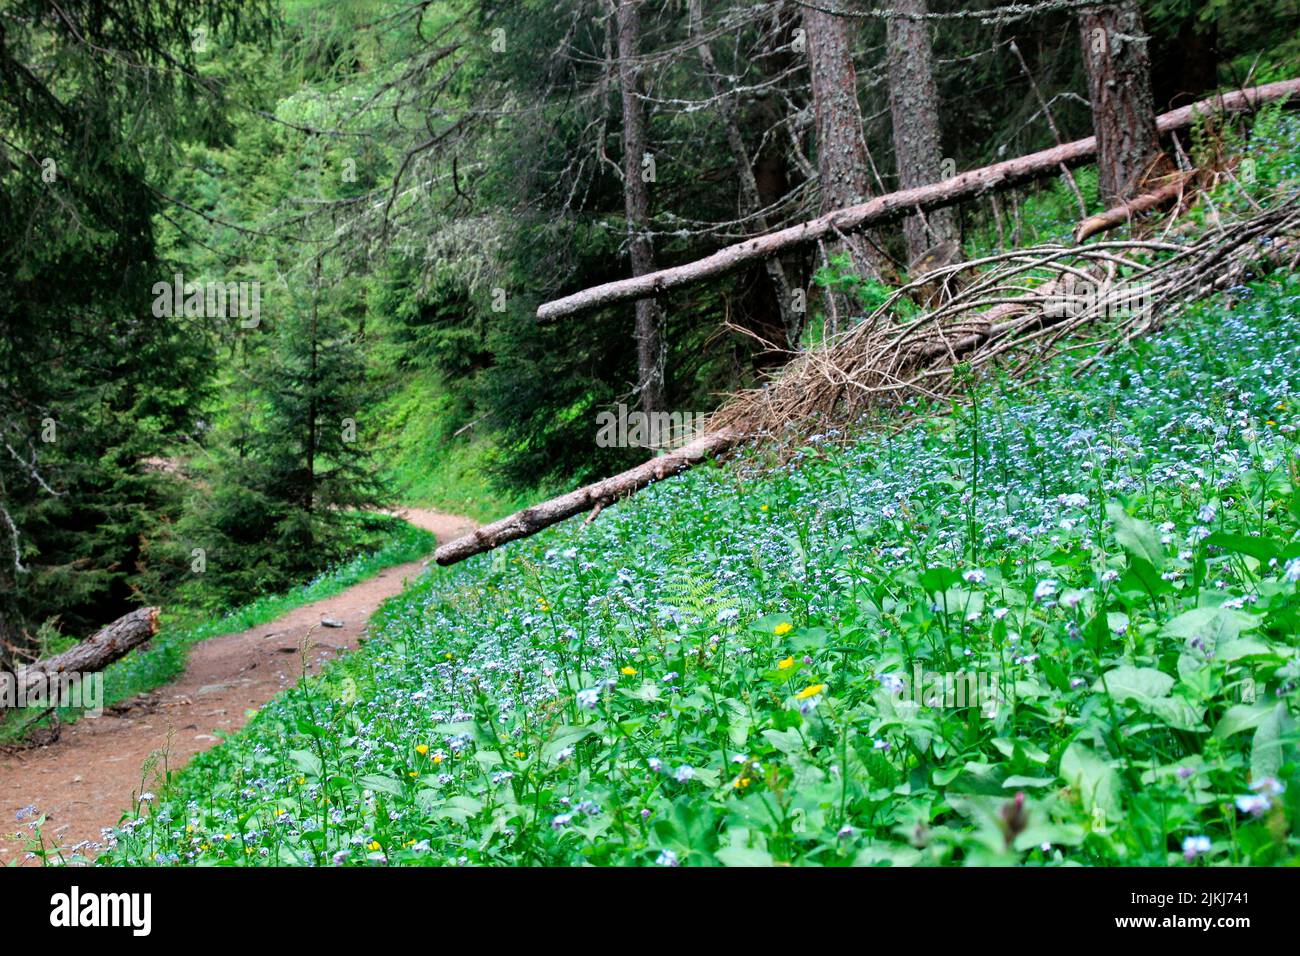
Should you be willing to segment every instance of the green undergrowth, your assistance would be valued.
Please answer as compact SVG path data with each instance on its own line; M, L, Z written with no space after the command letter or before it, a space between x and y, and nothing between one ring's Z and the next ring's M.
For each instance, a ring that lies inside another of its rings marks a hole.
M1098 359L1085 375L1070 374L1082 354L1059 360L1034 390L1012 390L998 380L970 383L969 405L913 407L909 428L848 443L835 432L662 482L584 526L574 521L428 576L378 610L367 646L274 700L245 728L126 812L102 863L126 864L1116 865L1278 864L1298 862L1300 661L1300 335L1296 335L1300 282L1292 275L1200 303L1162 333Z
M432 508L486 522L513 512L546 495L545 489L527 493L503 491L487 477L497 446L480 421L457 419L451 400L435 374L427 370L412 371L379 410L386 424L384 434L392 436L384 452L385 465L384 476L398 498L407 504Z

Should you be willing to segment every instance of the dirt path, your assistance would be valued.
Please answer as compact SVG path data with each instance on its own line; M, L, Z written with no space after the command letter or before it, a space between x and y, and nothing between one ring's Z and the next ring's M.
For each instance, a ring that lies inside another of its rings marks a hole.
M301 644L311 631L310 671L331 658L356 647L373 611L425 568L424 560L392 567L332 597L298 608L278 619L243 632L211 638L192 647L185 672L176 682L110 708L98 719L82 719L64 727L61 738L51 746L0 756L0 865L22 858L31 833L15 820L19 809L33 805L46 816L45 838L65 848L100 839L102 828L115 825L142 787L141 768L150 754L167 748L169 766L176 770L194 755L219 743L214 731L234 732L248 720L248 715L301 676ZM441 543L473 529L470 519L419 509L408 509L396 514L436 535ZM341 628L321 628L324 617L342 621Z

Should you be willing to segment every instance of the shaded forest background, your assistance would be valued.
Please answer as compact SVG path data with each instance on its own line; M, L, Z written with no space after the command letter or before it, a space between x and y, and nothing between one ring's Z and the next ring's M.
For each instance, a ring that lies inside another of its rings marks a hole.
M641 3L630 47L625 2L198 2L6 0L0 8L0 506L0 653L7 662L45 652L142 602L228 606L307 578L374 540L355 510L398 502L432 504L488 517L534 492L607 473L645 458L645 450L598 447L596 414L618 404L705 411L876 302L941 231L973 251L1068 233L1080 211L1073 187L1062 181L957 209L918 238L905 229L881 231L858 261L814 249L661 299L657 316L623 305L545 324L533 317L540 302L636 271L638 255L664 266L695 259L745 236L795 223L849 198L823 187L806 27L826 9L793 3ZM1077 22L1080 2L1049 0L995 16L996 3L897 2L917 18L901 21L866 3L836 4L861 120L865 186L873 195L916 183L900 173L891 98L912 87L889 54L901 22L930 50L938 146L927 145L930 180L1093 132ZM1296 3L1158 0L1142 4L1156 111L1188 103L1209 91L1289 77L1300 57ZM257 283L257 316L159 315L157 284ZM1095 173L1074 174L1088 210L1101 208ZM659 377L647 387L644 347L647 322L656 330L650 357ZM793 311L780 285L806 292L806 310ZM641 121L630 125L625 90L635 88ZM629 172L644 185L640 211L629 197ZM753 178L738 175L738 142Z

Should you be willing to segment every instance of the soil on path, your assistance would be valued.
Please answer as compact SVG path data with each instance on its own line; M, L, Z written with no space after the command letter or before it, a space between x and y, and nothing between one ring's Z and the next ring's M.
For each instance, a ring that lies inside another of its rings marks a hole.
M142 778L142 768L150 755L165 750L168 768L176 770L196 754L221 742L215 732L231 733L246 724L250 714L303 675L302 645L310 634L308 669L312 673L333 657L355 648L378 604L399 592L428 565L428 560L394 566L329 598L298 608L275 620L246 631L207 639L191 648L185 672L177 681L109 708L102 716L65 725L59 740L47 746L0 756L0 866L23 858L32 834L15 816L22 807L33 806L47 818L42 830L47 842L65 848L100 841L102 828L115 825L143 787L149 790L154 781ZM435 534L441 544L475 528L470 519L419 509L407 509L395 514ZM341 622L343 627L321 627L323 618ZM93 856L93 847L79 851Z

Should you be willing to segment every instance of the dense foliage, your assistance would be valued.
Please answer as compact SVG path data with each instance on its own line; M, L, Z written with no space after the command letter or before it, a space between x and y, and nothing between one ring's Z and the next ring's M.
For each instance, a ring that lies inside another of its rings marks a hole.
M1033 396L986 383L956 410L916 407L916 426L841 449L832 434L772 459L702 470L644 493L587 527L565 526L430 577L381 609L374 643L266 707L242 733L189 766L174 784L146 797L116 833L111 863L639 863L643 864L1274 863L1296 860L1300 788L1293 715L1300 673L1294 638L1300 614L1300 351L1294 331L1300 283L1292 276L1208 302L1155 339L1099 359L1079 378L1064 361ZM964 697L952 696L962 674L977 678Z

